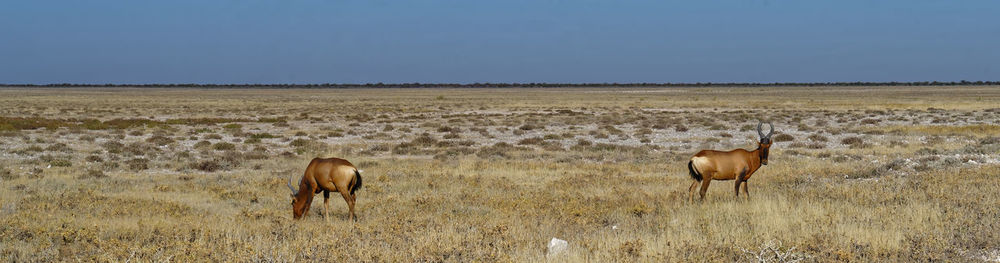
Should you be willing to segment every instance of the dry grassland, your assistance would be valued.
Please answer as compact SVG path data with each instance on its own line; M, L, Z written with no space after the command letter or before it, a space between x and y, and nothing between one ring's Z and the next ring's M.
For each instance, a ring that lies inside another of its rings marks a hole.
M1000 87L963 87L622 89L333 89L309 90L215 89L0 89L0 257L5 261L267 261L389 262L684 261L991 261L1000 257ZM733 199L733 181L714 181L704 203L687 203L687 159L700 149L755 148L757 120L773 121L776 131L769 161L749 182L751 201ZM348 221L345 202L337 196L332 201L332 219L323 220L320 198L304 221L292 221L287 179L302 174L311 157L345 157L363 170L364 187L358 191L358 223ZM546 245L554 237L569 241L568 251L548 257Z

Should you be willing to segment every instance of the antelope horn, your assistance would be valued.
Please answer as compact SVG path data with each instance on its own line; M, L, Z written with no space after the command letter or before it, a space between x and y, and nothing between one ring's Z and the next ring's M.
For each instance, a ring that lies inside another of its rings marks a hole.
M765 138L765 136L762 131L762 126L763 122L759 122L759 124L757 126L757 131L759 135L760 138L763 139Z
M772 123L768 122L767 125L769 125L769 132L766 137L770 138L774 131L774 127Z
M292 185L292 179L294 176L290 177L287 183L288 188L291 190L291 195L295 196L294 195L298 192Z

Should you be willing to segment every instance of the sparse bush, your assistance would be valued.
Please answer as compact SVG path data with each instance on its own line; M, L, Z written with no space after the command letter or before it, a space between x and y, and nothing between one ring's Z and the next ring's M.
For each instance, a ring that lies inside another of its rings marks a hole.
M679 124L674 127L674 128L676 132L684 132L688 131L688 128L685 126L681 124Z

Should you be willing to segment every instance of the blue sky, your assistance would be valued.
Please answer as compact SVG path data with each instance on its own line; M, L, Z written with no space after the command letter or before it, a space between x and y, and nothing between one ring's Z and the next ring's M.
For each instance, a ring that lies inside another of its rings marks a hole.
M9 0L0 7L0 83L384 83L562 82L772 82L1000 80L1000 1L887 0L879 1L736 0L670 1L455 0L235 1L81 1Z

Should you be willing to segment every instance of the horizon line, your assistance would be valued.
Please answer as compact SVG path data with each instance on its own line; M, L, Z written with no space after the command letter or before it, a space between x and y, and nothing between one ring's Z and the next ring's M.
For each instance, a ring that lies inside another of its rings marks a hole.
M145 84L125 83L106 83L102 84L84 83L17 84L0 84L0 87L193 87L277 87L292 88L296 87L311 88L428 88L443 87L476 88L520 87L531 88L578 87L758 87L781 86L946 86L969 85L1000 85L1000 81L962 81L915 81L899 82L895 81L881 82L865 82L861 81L851 82L700 82L688 83L678 82L650 83L644 82L622 83L613 82L597 83L561 83L535 82L523 83L514 82L508 83L487 82L481 83L422 83L418 82L406 83L320 83L302 84L280 83L241 83L219 84L195 83L149 83Z

